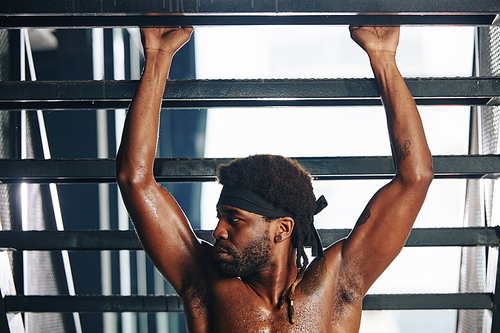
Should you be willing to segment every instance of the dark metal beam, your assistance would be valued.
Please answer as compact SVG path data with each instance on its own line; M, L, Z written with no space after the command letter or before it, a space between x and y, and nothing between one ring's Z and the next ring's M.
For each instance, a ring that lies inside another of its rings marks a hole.
M366 295L363 301L363 310L429 310L452 309L493 309L492 294L486 293L471 293L469 294L412 294L390 295Z
M405 246L413 247L428 246L498 246L500 237L500 227L485 227L483 228L417 228L412 230Z
M7 296L5 299L6 307L8 312L183 312L182 300L176 295L148 296L106 296L88 295L66 296Z
M10 331L7 315L7 311L4 303L4 299L0 292L0 332L7 333L11 332Z
M123 15L139 13L177 13L181 14L202 13L221 13L225 14L240 13L260 13L273 14L282 13L286 14L293 13L433 13L493 13L500 12L500 4L495 0L479 0L475 1L465 0L444 1L422 0L339 0L335 1L325 0L310 0L306 2L299 0L251 0L233 1L211 0L188 0L178 1L144 0L140 1L130 0L100 1L76 0L69 1L65 0L42 0L35 2L28 0L11 1L7 0L0 0L0 13L7 14L52 14L69 15L111 13Z
M404 24L491 25L496 14L500 13L500 6L497 0L482 0L476 1L464 0L444 1L422 0L405 1L397 0L342 0L338 1L322 0L303 1L299 0L261 0L231 1L197 0L169 1L152 0L136 1L131 0L99 1L77 0L70 1L64 0L39 1L23 0L14 1L8 0L0 0L0 25L6 28L33 27L104 27L158 25L225 25L278 24Z
M266 25L388 25L400 25L423 26L435 25L472 26L491 26L495 20L496 14L499 10L482 14L470 13L450 13L446 15L441 15L427 12L423 13L392 15L375 15L360 13L345 13L317 15L290 13L266 13L259 15L243 15L236 13L225 14L171 15L161 13L155 16L150 16L146 14L135 14L119 15L112 13L93 15L78 14L73 16L69 15L16 15L0 16L0 29L41 28L87 28L100 27L104 28L150 26L176 26L180 25L205 26Z
M37 160L6 160L0 159L0 183L64 183L115 182L115 159ZM317 180L348 179L391 179L394 175L394 165L391 157L312 157L295 159ZM468 155L458 156L434 156L434 166L435 178L498 178L500 174L500 155ZM160 182L185 182L214 181L216 172L220 164L228 163L231 159L217 159L195 158L191 159L156 159L154 167L155 178Z
M12 231L0 231L0 248L20 251L27 250L57 251L64 250L76 251L103 250L142 250L142 247L134 231L99 231L95 230L75 231ZM409 247L436 246L499 246L498 228L418 228L413 229L405 245ZM347 236L351 229L320 229L319 231L324 248ZM212 232L207 230L196 230L197 237L213 243Z
M167 108L251 107L258 106L321 106L382 105L374 79L297 79L291 80L283 79L269 80L172 80L167 82L162 107ZM0 83L0 109L7 110L36 109L104 109L127 108L137 87L138 81L37 81L31 82L5 81ZM500 96L500 77L471 78L407 78L406 82L417 103L421 105L484 105Z
M183 312L182 300L176 295L156 296L82 296L5 296L5 303L8 312ZM470 294L404 294L370 295L365 296L363 303L363 310L400 310L423 309L427 310L434 309L493 309L492 294L486 293L472 293Z

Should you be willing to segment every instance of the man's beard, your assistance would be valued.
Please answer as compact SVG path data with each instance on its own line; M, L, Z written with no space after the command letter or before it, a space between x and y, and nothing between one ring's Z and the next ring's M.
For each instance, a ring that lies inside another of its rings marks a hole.
M226 278L245 277L255 272L262 270L270 261L270 247L269 232L267 229L263 236L255 239L241 251L223 244L218 239L214 246L218 246L233 256L233 260L229 262L219 262L220 273Z

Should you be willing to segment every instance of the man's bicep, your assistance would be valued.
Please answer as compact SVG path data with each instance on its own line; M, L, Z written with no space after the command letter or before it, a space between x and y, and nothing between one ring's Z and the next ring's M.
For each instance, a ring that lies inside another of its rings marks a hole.
M363 292L366 293L368 289L400 252L404 245L425 198L426 188L421 188L416 184L408 185L396 178L377 192L372 198L359 217L349 237L343 242L342 251L342 262L361 276Z
M166 189L155 183L131 191L122 189L124 201L142 245L147 254L158 269L178 292L183 289L184 277L189 274L193 274L200 267L195 266L202 254L203 248L194 233L187 218L178 204Z

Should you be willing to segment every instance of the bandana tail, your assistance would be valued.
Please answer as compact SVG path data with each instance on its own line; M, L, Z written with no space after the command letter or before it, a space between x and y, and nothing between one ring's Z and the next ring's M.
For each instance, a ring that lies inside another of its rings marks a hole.
M311 224L312 242L312 255L318 257L324 257L324 253L322 243L319 234L314 225L312 220ZM324 196L323 195L317 200L316 204L316 208L313 215L315 215L322 211L328 204Z

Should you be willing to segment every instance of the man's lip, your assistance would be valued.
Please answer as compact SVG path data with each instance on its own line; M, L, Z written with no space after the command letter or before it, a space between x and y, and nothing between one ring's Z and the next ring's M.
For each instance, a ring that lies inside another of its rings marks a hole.
M227 261L227 260L230 256L231 255L225 252L215 252L214 255L215 260L218 261Z
M222 253L228 254L228 252L220 247L216 246L213 247L213 252L217 254Z
M215 260L220 261L226 261L231 255L229 252L218 246L214 246L213 248L214 256Z

